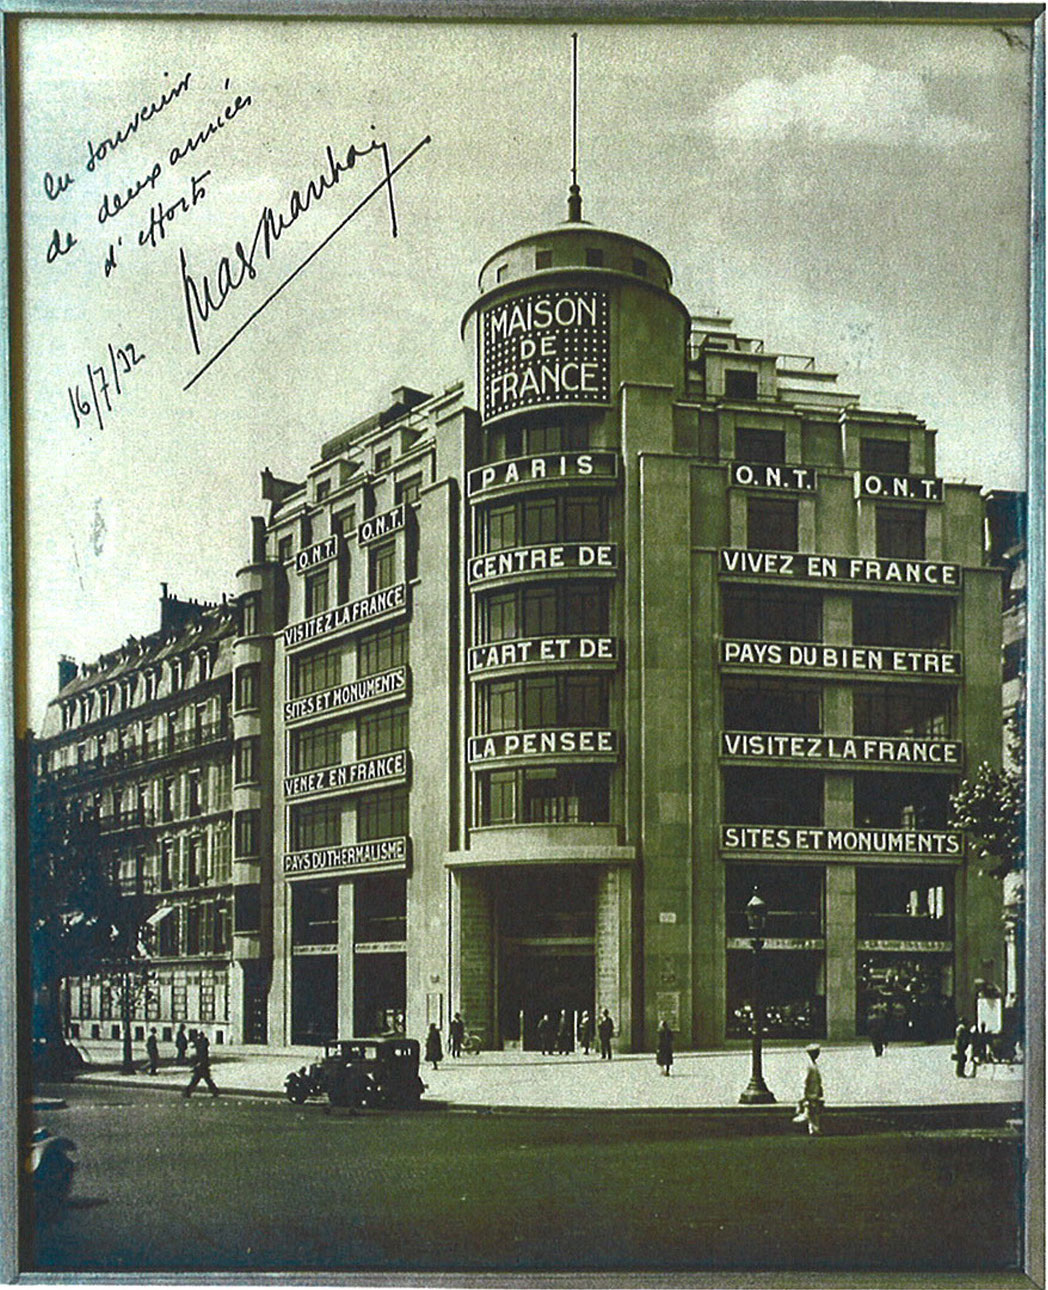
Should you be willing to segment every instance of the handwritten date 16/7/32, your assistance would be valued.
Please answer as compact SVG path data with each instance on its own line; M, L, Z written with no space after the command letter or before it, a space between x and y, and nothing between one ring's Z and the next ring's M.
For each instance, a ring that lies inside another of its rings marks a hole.
M105 417L113 412L114 398L122 394L124 378L147 356L129 342L121 346L107 345L108 360L97 364L85 363L86 382L67 387L69 400L75 425L78 429L93 418L100 432L105 429Z

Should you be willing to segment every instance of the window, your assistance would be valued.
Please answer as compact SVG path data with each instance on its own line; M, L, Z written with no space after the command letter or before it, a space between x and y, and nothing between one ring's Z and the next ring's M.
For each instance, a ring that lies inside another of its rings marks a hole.
M948 598L932 596L885 596L881 594L856 595L853 599L853 643L860 645L889 645L930 649L949 649L951 625L951 606Z
M358 877L355 882L353 917L355 942L403 942L406 935L406 882L401 874L374 874Z
M259 884L238 884L234 889L234 931L247 933L261 931L261 892Z
M160 871L159 884L162 891L170 890L174 880L174 844L170 839L162 841L160 856Z
M235 818L235 842L236 854L237 858L258 856L259 850L260 812L256 809L237 811Z
M188 815L193 816L201 814L203 809L203 803L201 775L197 772L189 773L187 778L188 796Z
M151 669L145 673L145 701L150 702L155 700L157 696L158 682L157 674L155 670Z
M527 453L536 455L563 451L564 446L563 441L563 430L561 424L546 424L529 426L525 433Z
M524 729L544 729L555 727L557 723L557 686L556 679L552 677L537 677L526 679L523 684L524 696Z
M821 866L733 863L725 866L725 908L726 934L730 937L749 937L749 931L746 919L746 907L756 887L767 906L766 936L779 938L824 937L824 871Z
M562 723L569 727L595 728L607 726L607 690L604 678L597 676L569 676L564 678L564 688L562 716Z
M396 502L412 505L418 502L420 495L422 483L422 477L420 473L399 482L396 487Z
M524 818L526 823L553 823L606 822L609 818L608 770L604 767L571 767L567 768L539 768L523 771L523 790Z
M336 726L319 729L294 732L291 737L290 759L292 772L297 773L335 765L341 761L342 753L342 733L340 728Z
M313 542L313 529L312 518L307 514L300 516L299 526L300 550L308 547Z
M331 489L331 481L326 479L318 482L316 486L316 491L315 496L318 503L326 499L330 493Z
M563 506L563 523L562 532L563 540L567 542L590 542L602 540L606 536L602 502L595 498L582 498L578 499L565 499Z
M494 507L488 510L484 518L484 532L482 536L485 542L485 549L490 552L514 547L517 541L516 508L512 505Z
M175 659L171 661L170 668L171 687L173 692L182 688L184 681L184 665L182 659Z
M880 505L876 509L876 555L886 558L923 560L925 556L925 511L921 508Z
M557 595L555 590L546 588L529 588L524 591L522 599L523 617L523 631L525 637L539 637L553 635L557 630Z
M548 249L537 249L535 253L535 270L541 270L552 267L552 251Z
M198 682L201 683L206 681L210 678L212 661L210 650L200 650L197 656L198 674Z
M341 679L341 650L336 647L300 657L294 657L291 662L291 698L297 698L337 686Z
M394 789L363 796L359 800L357 808L357 837L360 841L402 836L407 833L408 807L407 792L403 789Z
M566 588L561 592L562 610L562 620L565 631L581 634L596 634L608 632L608 604L607 595L603 588L582 589Z
M747 547L759 550L798 551L798 505L796 500L749 497L747 501Z
M727 587L723 591L722 611L723 635L729 638L792 641L818 641L822 636L822 600L818 593L801 592L760 588Z
M480 613L480 626L482 641L487 642L499 641L515 637L517 633L516 624L516 596L511 592L490 597L482 602Z
M860 470L865 473L893 475L906 475L909 470L909 444L907 440L897 440L862 437L860 441Z
M766 683L755 680L725 680L723 687L723 729L737 731L771 731L789 733L804 733L817 732L821 729L820 690L783 683Z
M291 845L293 850L305 850L339 845L341 838L341 821L342 809L339 803L326 801L291 807Z
M336 945L338 938L338 884L313 881L292 884L292 945L300 946Z
M823 773L814 771L784 769L748 768L726 768L723 772L724 798L724 822L729 823L748 824L821 825L823 817Z
M860 827L891 828L946 828L949 815L949 793L956 786L948 776L939 775L881 772L859 772L853 778L854 824Z
M241 630L243 635L252 635L257 633L259 628L259 596L255 594L245 594L241 600Z
M176 808L176 780L172 778L166 778L163 783L162 806L162 817L166 822L175 818Z
M292 535L287 535L280 538L278 542L277 553L278 561L283 564L288 564L292 560L294 543Z
M375 452L374 459L374 472L381 473L389 469L392 459L392 452L391 448L384 448Z
M235 740L235 778L238 783L256 782L258 778L259 750L259 739L256 735Z
M407 628L402 626L375 631L361 636L358 641L357 650L357 677L370 676L405 664L407 660Z
M942 870L933 868L874 866L856 867L856 929L860 939L904 941L921 940L949 941L952 937L952 888Z
M786 462L786 437L783 431L757 428L737 427L735 433L735 459L743 462L776 464Z
M187 855L187 886L193 887L201 885L207 880L204 867L204 852L203 839L199 836L194 836L189 839Z
M758 392L758 377L755 371L727 368L725 372L725 397L736 399L756 399Z
M523 512L522 538L525 545L538 545L551 544L557 541L557 526L556 503L552 500L532 499L524 503Z
M481 729L485 734L517 729L517 684L514 680L490 683L481 689L481 708L480 719Z
M369 558L370 591L374 592L393 585L395 578L395 546L393 542L377 544L371 550Z
M238 709L249 709L258 707L259 666L256 662L239 667L236 672L236 704Z
M337 513L332 517L331 526L332 533L344 536L355 531L357 526L356 519L356 504L351 504L344 510Z
M585 262L587 266L594 267L601 267L604 263L604 253L602 249L596 248L586 248L585 253Z
M950 692L938 687L885 687L856 690L853 696L853 730L856 735L873 735L947 738L950 734L952 701Z
M517 773L513 771L494 771L481 778L481 823L488 824L513 823L516 817L516 791Z
M408 740L408 711L405 707L361 716L358 720L357 755L359 759L375 756L407 747Z
M306 576L304 585L305 591L305 614L307 618L322 613L329 608L329 570L325 568Z

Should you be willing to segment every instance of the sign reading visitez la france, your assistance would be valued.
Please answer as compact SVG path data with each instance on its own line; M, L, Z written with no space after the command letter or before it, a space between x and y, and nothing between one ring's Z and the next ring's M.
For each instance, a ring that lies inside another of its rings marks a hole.
M561 404L597 404L610 402L610 311L607 291L562 288L534 292L492 305L482 316L481 378L483 419L488 420L521 408Z

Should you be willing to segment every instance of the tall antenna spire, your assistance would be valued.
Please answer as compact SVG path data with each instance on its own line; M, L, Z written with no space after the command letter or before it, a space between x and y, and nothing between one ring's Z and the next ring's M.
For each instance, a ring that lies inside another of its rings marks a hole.
M572 182L569 190L568 207L568 222L580 222L582 217L582 200L577 178L578 95L578 32L573 32L572 37L573 52L572 69Z

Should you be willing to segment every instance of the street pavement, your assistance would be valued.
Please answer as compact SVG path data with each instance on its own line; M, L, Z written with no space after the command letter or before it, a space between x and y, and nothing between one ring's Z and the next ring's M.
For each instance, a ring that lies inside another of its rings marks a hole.
M420 1073L427 1087L422 1102L458 1109L674 1110L732 1108L745 1115L761 1108L740 1107L737 1099L750 1078L749 1049L677 1053L670 1077L663 1077L652 1054L615 1054L611 1062L579 1052L557 1058L530 1052L488 1052L442 1061L437 1071L425 1063ZM824 1044L820 1063L828 1108L875 1108L983 1105L1020 1102L1023 1097L1023 1066L983 1066L977 1076L958 1079L948 1044L892 1044L878 1059L868 1044ZM266 1048L213 1045L212 1074L221 1092L283 1097L285 1074L319 1058L316 1047ZM143 1046L135 1044L136 1075L121 1075L119 1041L82 1041L77 1046L91 1065L77 1077L77 1083L114 1083L177 1090L189 1080L189 1066L178 1066L170 1054L164 1054L156 1076L146 1074ZM803 1043L779 1045L764 1047L764 1079L780 1105L795 1103L800 1095L807 1061ZM208 1096L201 1085L193 1097Z

